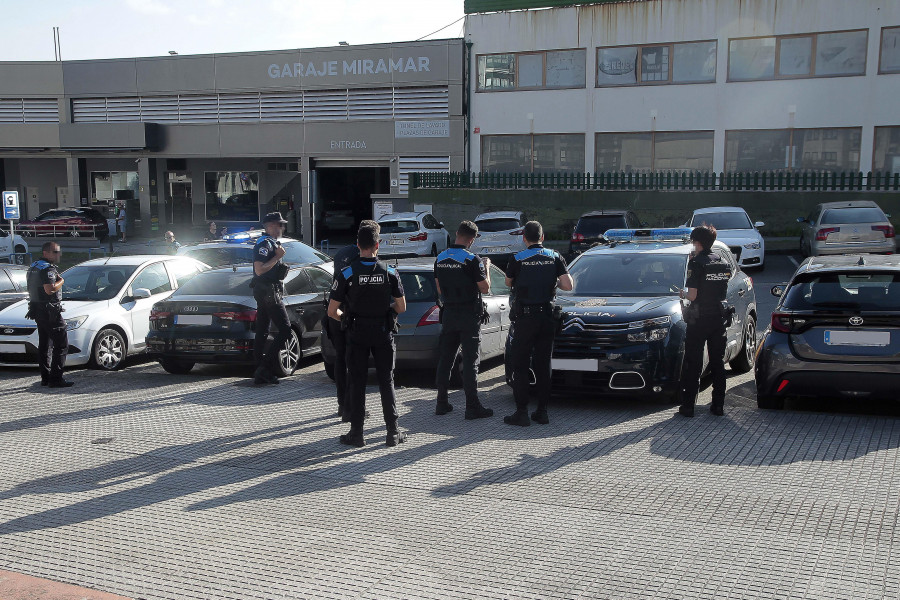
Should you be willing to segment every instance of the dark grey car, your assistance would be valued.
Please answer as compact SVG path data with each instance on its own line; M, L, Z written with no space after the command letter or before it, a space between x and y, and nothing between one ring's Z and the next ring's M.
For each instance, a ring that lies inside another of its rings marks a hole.
M755 369L758 408L782 409L787 396L839 396L862 399L897 398L900 387L900 256L846 255L809 258L802 263L787 286L774 286L772 291L780 300L759 349Z
M4 265L0 267L0 310L17 302L28 297L26 275L29 267L24 265Z

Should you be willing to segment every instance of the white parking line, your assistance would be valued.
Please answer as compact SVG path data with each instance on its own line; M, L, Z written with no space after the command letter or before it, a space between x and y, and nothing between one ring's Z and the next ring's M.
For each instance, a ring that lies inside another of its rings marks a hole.
M793 256L789 255L787 257L794 266L796 268L800 267L798 262Z

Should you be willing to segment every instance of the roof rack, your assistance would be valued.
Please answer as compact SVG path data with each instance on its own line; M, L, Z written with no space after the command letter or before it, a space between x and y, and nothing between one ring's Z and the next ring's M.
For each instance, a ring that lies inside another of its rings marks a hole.
M603 234L606 239L611 242L652 242L673 241L688 242L693 228L685 227L677 228L639 229L612 229Z

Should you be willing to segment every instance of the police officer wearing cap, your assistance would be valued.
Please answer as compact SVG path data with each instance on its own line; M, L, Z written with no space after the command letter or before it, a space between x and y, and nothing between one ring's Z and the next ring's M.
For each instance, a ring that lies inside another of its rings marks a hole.
M406 434L399 430L393 379L393 370L396 347L394 341L396 326L395 315L406 311L406 298L396 269L376 260L380 236L373 227L363 227L358 231L357 242L361 256L339 273L333 284L328 309L329 316L336 321L341 321L347 332L349 381L348 400L344 410L349 409L351 427L348 433L340 436L341 443L358 447L364 446L363 425L365 417L365 392L369 354L373 356L380 390L383 413L387 430L386 446L394 446L406 440Z
M680 297L689 300L692 305L685 309L685 320L687 324L682 380L682 402L678 412L685 417L693 417L702 367L704 345L708 347L709 365L713 376L711 413L722 417L726 388L724 358L726 347L726 322L730 317L724 303L726 299L728 282L732 275L730 265L711 251L716 238L716 229L710 225L704 225L693 229L690 238L695 248L688 265L687 290L680 290Z
M478 234L478 227L472 221L463 221L457 229L455 243L437 256L434 269L438 292L442 301L440 321L442 326L439 341L439 357L436 376L437 399L436 414L442 415L451 411L453 407L448 400L448 389L452 366L462 346L463 385L466 399L465 419L487 418L493 415L493 410L484 407L477 397L477 379L480 356L481 326L483 311L482 294L490 292L490 280L488 276L490 261L486 259L482 260L468 250Z
M254 384L275 384L279 382L274 372L276 363L279 359L279 354L291 332L289 320L283 301L283 281L289 269L282 259L286 252L278 240L283 234L283 229L287 222L279 212L267 213L262 222L267 235L262 236L254 246L253 255L254 276L250 284L257 304L257 314L255 326L254 354L257 366L254 376ZM274 323L278 332L267 352L266 347L270 323Z
M504 417L504 422L511 425L526 426L531 425L531 419L542 424L549 423L547 408L550 394L551 356L557 325L552 303L557 287L564 291L572 291L573 281L563 258L554 250L545 248L541 245L544 238L541 223L532 220L524 226L523 239L528 248L514 255L507 267L506 284L511 287L514 298L511 316L515 321L510 333L509 359L513 375L512 385L517 408L514 414ZM527 411L529 388L529 362L535 373L538 404L530 419Z
M56 265L61 255L60 246L54 242L46 242L42 247L42 258L31 265L26 276L29 299L27 318L33 319L37 325L39 339L38 358L41 375L41 384L54 388L70 387L75 383L62 379L68 348L68 341L66 323L62 316L61 293L64 281Z
M335 350L334 377L338 406L338 414L344 422L350 422L349 410L346 410L346 401L348 382L346 355L347 351L346 331L342 330L340 322L334 320L326 314L323 324L324 330ZM344 247L337 251L333 258L335 282L341 272L360 256L360 252L356 243ZM380 234L380 227L374 220L362 220L359 230L365 227L373 228L376 232Z

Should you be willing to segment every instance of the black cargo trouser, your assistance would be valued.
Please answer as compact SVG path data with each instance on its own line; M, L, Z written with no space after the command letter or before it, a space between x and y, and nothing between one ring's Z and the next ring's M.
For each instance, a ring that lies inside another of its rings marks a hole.
M33 316L37 325L39 342L38 347L38 361L42 379L51 382L61 381L68 351L68 341L66 324L59 309L55 309L51 307L41 307L33 310Z
M536 392L539 409L546 409L549 402L551 385L551 357L558 322L553 317L550 309L545 314L530 316L517 316L510 333L509 360L513 376L513 393L518 410L526 410L529 398L529 365L534 370L536 381Z
M257 367L265 367L272 373L276 373L280 353L290 335L290 325L289 318L280 293L271 293L270 289L264 289L254 293L257 304L257 316L255 324L254 356ZM271 345L266 349L270 323L274 324L278 330Z
M441 322L442 327L439 339L439 356L436 375L437 402L447 402L449 383L452 368L460 346L463 371L463 382L467 409L479 406L477 391L477 380L480 358L481 329L480 324L481 305L467 304L464 305L446 305L443 310Z
M726 392L726 376L724 364L726 345L726 328L722 315L700 313L699 322L687 326L685 342L685 350L682 374L682 405L693 407L698 394L703 363L703 349L706 344L708 351L709 366L713 377L712 394L712 405L723 406Z
M385 318L370 319L357 317L347 333L347 363L349 374L348 404L344 408L350 410L351 431L362 431L365 417L366 383L368 372L368 360L370 352L374 359L381 399L384 418L388 431L396 431L398 418L394 386L394 362L396 348L393 333L388 329Z
M347 350L346 331L341 330L341 323L329 317L326 317L327 334L335 350L334 376L338 406L343 408L347 406L348 373L347 366Z

